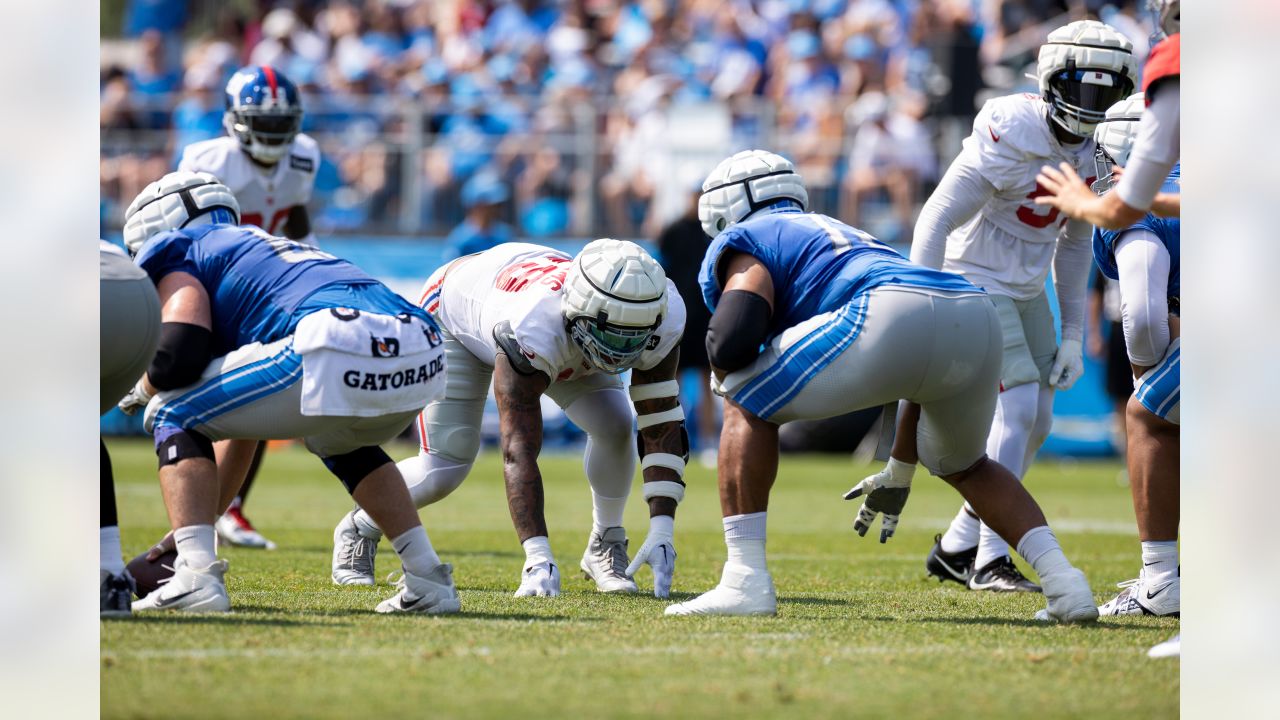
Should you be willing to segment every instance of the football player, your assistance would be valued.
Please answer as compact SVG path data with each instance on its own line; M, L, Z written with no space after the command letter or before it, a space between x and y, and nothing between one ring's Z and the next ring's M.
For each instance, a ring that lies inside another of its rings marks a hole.
M1077 21L1052 31L1038 54L1037 74L1041 95L1017 94L988 100L976 118L972 133L919 215L911 251L912 262L959 274L988 293L997 310L1004 340L997 407L986 447L987 454L1021 479L1050 430L1054 390L1071 388L1083 371L1083 319L1090 264L1090 227L1034 203L1044 191L1035 180L1044 163L1063 161L1090 175L1094 165L1093 131L1110 106L1131 94L1137 73L1131 42L1108 25L1094 21ZM1006 541L968 505L963 506L927 557L926 570L941 581L952 580L975 590L1038 592L1041 588L1024 577L1011 560ZM1051 268L1061 321L1061 345L1056 341L1053 315L1044 288ZM894 463L887 468L909 476L914 467Z
M561 590L560 571L549 545L538 459L542 440L541 396L550 397L588 436L583 465L592 492L593 527L579 567L601 592L638 592L633 575L645 562L652 567L655 596L669 595L676 555L672 539L675 509L683 496L688 447L676 376L685 313L683 301L658 264L635 243L605 239L590 243L576 256L533 244L509 243L458 259L437 270L426 283L420 302L442 324L448 365L445 395L427 406L418 419L421 453L398 463L417 508L438 501L454 490L468 475L479 449L482 411L491 380L499 411L504 473L511 516L526 555L516 596L556 596ZM335 529L332 577L336 584L373 584L376 544L382 533L364 509L347 514ZM629 563L623 515L634 474L637 446L633 430L633 406L637 419L644 497L650 506L650 534ZM630 387L626 387L620 374L631 369Z
M233 192L241 207L241 222L258 226L271 233L315 245L307 205L310 200L320 160L317 142L300 132L303 110L299 90L284 74L269 66L248 66L237 71L226 85L224 125L228 135L186 146L178 170L211 173ZM274 550L275 544L261 535L244 514L244 505L257 474L265 443L226 441L215 445L219 467L245 477L241 491L215 525L221 539L231 545Z
M1163 217L1177 217L1180 213L1180 192L1161 192L1162 187L1180 156L1180 0L1148 0L1164 38L1152 48L1143 71L1143 85L1146 107L1128 164L1114 191L1097 197L1073 169L1046 165L1038 179L1046 191L1036 202L1057 209L1069 216L1108 230L1121 230L1141 221L1148 210Z
M986 293L960 276L915 265L867 234L824 215L806 212L808 193L790 161L772 153L752 149L725 159L705 181L698 214L706 232L714 237L699 275L704 298L713 313L707 336L708 351L725 405L718 471L728 560L718 587L692 600L667 607L668 615L751 615L776 613L776 592L765 562L766 514L769 493L778 471L778 425L793 420L829 417L904 399L914 402L907 413L918 416L918 434L911 432L910 452L895 444L896 459L921 463L955 487L1038 571L1049 606L1037 617L1066 622L1096 620L1098 613L1086 577L1068 562L1037 504L1009 471L986 455L983 447L995 408L1001 361L1001 328L997 310ZM885 514L880 541L892 536L910 489L910 473L868 477L845 497L867 496L854 527L863 535L879 511Z
M134 265L119 247L100 240L100 414L112 409L144 373L154 354L160 330L160 306L156 292L146 273ZM116 617L129 615L134 583L123 562L111 462L105 444L100 441L100 616Z
M1142 568L1137 579L1121 583L1122 592L1099 608L1102 615L1180 615L1180 576L1177 545L1180 489L1180 357L1178 324L1180 285L1180 221L1176 218L1161 218L1149 212L1141 221L1122 231L1095 229L1093 236L1094 258L1104 275L1119 281L1123 331L1136 389L1126 405L1128 472L1141 543ZM1126 165L1139 135L1144 102L1140 93L1111 108L1097 131L1099 180L1094 187L1101 193L1114 192L1112 168ZM1170 194L1180 193L1180 167L1176 164L1161 191Z
M145 427L155 435L161 485L178 553L169 582L133 604L133 611L227 611L231 605L223 579L228 564L216 556L213 522L229 497L221 497L212 444L221 439L301 438L391 536L405 571L397 594L377 606L378 612L456 613L459 602L449 565L441 563L413 508L401 475L379 444L394 438L427 403L443 392L445 357L435 320L351 264L296 241L270 235L256 226L238 226L238 204L229 189L209 174L178 171L149 185L127 210L123 239L159 292L162 319L158 349L144 376L119 406L128 412L146 406Z

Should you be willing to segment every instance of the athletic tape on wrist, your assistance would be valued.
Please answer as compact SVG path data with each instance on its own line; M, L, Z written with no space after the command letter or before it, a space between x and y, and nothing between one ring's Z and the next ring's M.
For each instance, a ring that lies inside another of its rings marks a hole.
M669 397L677 397L679 392L679 384L675 379L661 382L642 384L632 384L629 388L629 395L634 402L644 401Z
M655 497L665 497L673 499L679 504L682 500L684 495L685 487L683 483L671 481L655 481L643 483L643 497L647 501Z
M648 453L641 459L641 468L642 470L652 467L664 467L672 470L682 477L686 464L684 459L677 455L669 453L653 452L655 453Z
M637 418L639 429L644 429L654 425L669 422L683 421L685 417L684 411L682 407L678 406L672 409L655 413L640 414Z

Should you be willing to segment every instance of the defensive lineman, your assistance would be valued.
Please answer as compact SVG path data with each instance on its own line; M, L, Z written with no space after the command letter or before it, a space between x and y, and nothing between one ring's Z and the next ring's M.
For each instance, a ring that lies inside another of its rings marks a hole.
M443 326L449 373L444 396L427 407L418 419L421 453L398 463L419 508L448 496L465 478L478 452L481 415L491 377L500 414L504 472L511 515L526 555L517 596L555 596L560 592L560 574L548 541L538 460L542 436L541 395L548 395L589 436L583 462L593 499L593 527L580 567L602 592L637 592L633 576L643 563L652 566L655 596L668 596L676 557L672 539L675 508L683 496L688 445L675 377L685 316L683 301L658 264L635 243L604 239L590 243L575 257L536 244L510 243L458 259L437 270L427 282L420 302ZM372 584L374 555L381 533L363 509L347 514L335 529L333 580L339 584ZM638 417L641 464L651 519L647 539L629 565L623 515L635 468L632 404ZM629 402L620 373L632 369Z
M126 212L125 242L158 289L162 316L159 349L146 374L120 405L127 411L146 405L146 426L155 436L162 488L178 552L174 576L159 589L133 604L133 610L227 611L231 606L223 580L227 563L216 558L213 522L221 502L211 442L229 438L262 439L300 437L390 534L405 571L399 594L377 605L379 612L457 612L459 604L449 565L441 564L410 502L402 477L378 444L394 438L443 387L444 353L438 328L430 316L346 262L295 241L272 236L254 226L237 226L238 208L232 192L210 175L179 171L149 185Z
M1083 318L1090 259L1090 226L1069 221L1051 208L1041 208L1033 202L1041 192L1035 177L1046 161L1069 163L1085 172L1093 168L1095 146L1091 135L1109 106L1131 93L1136 75L1131 42L1109 26L1095 21L1078 21L1054 30L1040 50L1036 69L1042 95L1018 94L988 100L975 120L972 134L923 208L915 230L911 259L922 265L956 273L987 291L996 306L1003 336L1003 362L999 379L1000 393L986 448L987 454L1021 479L1050 430L1054 390L1070 388L1082 373ZM1040 588L1022 575L1010 559L1006 542L966 504L936 542L925 563L929 574L979 590L1039 592ZM1052 267L1061 320L1061 346L1057 342L1044 283ZM884 471L903 483L915 469L912 464L891 461Z
M1042 616L1061 621L1093 620L1098 614L1085 576L1069 564L1036 504L1007 469L984 455L983 444L995 406L1001 354L999 318L988 296L959 276L914 265L866 234L823 215L805 212L808 194L789 160L757 149L723 160L705 181L698 214L707 233L714 236L700 276L705 300L713 313L707 338L708 352L726 402L719 456L719 479L728 557L719 586L708 593L666 609L668 615L740 615L776 613L775 590L765 562L766 508L778 463L778 424L793 420L834 416L904 398L919 404L918 459L957 488L1039 572L1049 606ZM850 492L849 498L870 491L855 527L863 533L877 512L885 513L882 541L892 534L910 487L888 476L869 479Z
M228 135L192 144L184 149L178 170L210 173L230 189L241 207L241 223L256 225L271 233L314 245L308 207L320 161L318 145L311 137L300 132L303 115L301 96L295 85L282 73L270 66L248 66L237 71L226 84L224 126ZM244 506L257 474L265 443L254 441L222 441L215 445L220 473L245 477L241 490L215 524L221 540L239 546L273 549L275 544L260 534L245 515Z

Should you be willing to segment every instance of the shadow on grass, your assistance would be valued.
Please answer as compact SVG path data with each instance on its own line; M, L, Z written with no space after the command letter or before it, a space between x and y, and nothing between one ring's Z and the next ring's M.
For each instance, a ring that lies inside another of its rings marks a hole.
M249 606L237 606L232 612L225 613L184 614L175 612L169 613L141 613L121 618L102 618L103 623L131 623L164 624L196 626L202 625L215 626L258 626L301 627L313 624L301 619L292 619L281 617L250 617L243 613L279 614L283 611L275 608L260 608Z
M464 608L459 614L445 616L439 616L461 621L468 620L490 621L494 620L515 621L558 622L586 622L595 623L604 622L606 618L594 616L575 616L559 614L553 615L530 613L511 612L507 613L498 612L469 611Z
M784 596L779 598L779 603L783 605L811 605L837 607L847 607L851 608L856 607L852 601L845 599L825 597L820 597L797 595L799 596Z
M972 625L1018 627L1051 629L1062 627L1059 623L1036 620L1032 618L976 617L876 617L867 619L876 621L944 624L955 625ZM1140 629L1131 625L1118 625L1094 622L1069 624L1069 627L1077 628L1084 631L1099 632L1106 632L1129 629Z

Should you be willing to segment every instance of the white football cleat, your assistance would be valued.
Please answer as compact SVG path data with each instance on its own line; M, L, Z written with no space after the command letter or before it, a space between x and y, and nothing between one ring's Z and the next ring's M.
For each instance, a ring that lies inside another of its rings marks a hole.
M1116 597L1099 607L1099 611L1102 616L1148 615L1175 617L1180 617L1180 578L1177 574L1171 579L1158 583L1147 577L1144 570L1137 579L1125 581L1117 584L1122 590Z
M776 615L777 603L773 581L767 570L755 570L739 564L726 564L719 585L710 591L688 601L668 606L663 613L668 616L717 615L746 616L755 615Z
M131 616L131 601L136 588L135 580L126 569L117 575L100 568L100 618L117 618Z
M460 602L452 576L452 564L440 564L424 577L416 576L406 571L396 585L401 591L394 596L379 603L376 608L377 613L411 613L444 614L460 612Z
M368 538L360 534L354 520L355 509L346 514L335 528L333 538L334 544L331 575L333 583L337 585L375 585L375 561L379 540Z
M607 528L603 534L592 533L580 564L585 578L594 581L598 591L609 593L638 593L638 585L625 573L631 561L627 554L628 541L623 527L619 527Z
M1035 616L1036 620L1064 623L1092 622L1097 620L1099 615L1089 583L1083 572L1073 567L1067 571L1040 578L1047 604L1047 608L1038 611Z
M241 547L271 550L276 549L276 544L259 533L248 519L244 517L238 506L233 505L215 521L215 529L220 540L231 545Z
M1148 651L1148 657L1152 659L1159 659L1180 657L1180 633L1172 638L1154 646Z
M522 582L513 597L554 597L560 595L560 572L555 562L542 562L525 567L522 572Z
M183 557L179 555L174 565L175 574L166 582L146 597L132 603L133 613L163 610L175 610L189 612L226 612L230 610L230 602L223 578L228 566L227 560L217 560L205 568L194 568L187 565Z

